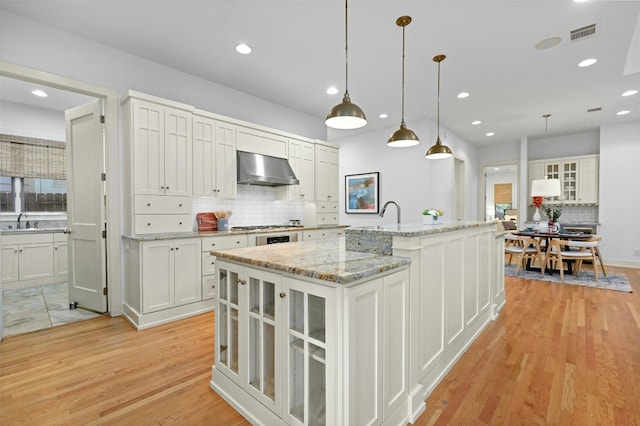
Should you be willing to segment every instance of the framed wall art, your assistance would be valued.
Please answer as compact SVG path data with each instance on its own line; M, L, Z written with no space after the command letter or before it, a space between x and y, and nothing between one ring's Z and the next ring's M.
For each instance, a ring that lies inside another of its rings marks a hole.
M379 210L379 172L348 175L345 176L345 209L346 213L366 214L378 214Z

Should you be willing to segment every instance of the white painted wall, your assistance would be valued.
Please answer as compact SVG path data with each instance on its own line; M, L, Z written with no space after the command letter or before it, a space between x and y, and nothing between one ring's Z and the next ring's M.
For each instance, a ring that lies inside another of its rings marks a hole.
M640 256L634 255L634 250L640 249L640 189L638 185L640 181L640 168L638 164L640 157L640 120L618 125L603 126L600 131L600 215L602 242L602 255L608 262L624 265L632 265L640 267Z
M28 137L46 139L60 141L65 141L65 121L64 112L41 108L12 102L0 101L0 133Z
M223 86L132 55L8 12L3 11L0 17L0 60L98 85L116 90L123 96L130 89L185 103L200 109L312 138L326 139L326 128L323 117L312 117Z
M598 154L600 137L599 131L597 129L590 132L583 132L574 134L535 139L529 138L527 148L529 161L536 160L543 160L553 158Z
M340 223L355 226L366 226L376 224L395 224L397 217L394 205L389 207L383 219L374 214L348 214L344 212L345 175L373 172L380 172L380 208L386 201L393 200L400 204L402 215L402 223L422 223L422 210L429 208L443 209L445 213L443 220L451 218L453 202L453 159L439 160L429 160L424 157L425 151L436 141L436 125L431 119L409 124L422 141L418 146L404 148L391 148L385 145L391 133L395 130L397 126L331 141L340 145ZM457 157L465 161L466 183L466 219L474 219L477 215L476 197L477 193L477 147L464 141L452 133L441 128L441 139L446 131L447 137L442 139L444 144L448 145Z

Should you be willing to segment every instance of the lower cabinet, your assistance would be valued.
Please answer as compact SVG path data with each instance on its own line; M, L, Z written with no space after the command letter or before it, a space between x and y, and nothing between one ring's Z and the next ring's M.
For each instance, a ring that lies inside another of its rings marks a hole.
M250 422L258 424L319 425L381 424L388 419L390 424L406 417L408 396L408 271L404 270L351 287L324 285L218 259L216 264L218 285L215 325L215 358L211 386L245 416Z
M3 289L14 289L63 282L66 278L68 271L66 234L45 232L3 235L1 251Z
M125 285L123 312L136 328L141 329L212 310L214 301L204 299L201 270L202 252L200 238L184 238L140 241L126 240L125 272L126 276Z
M344 228L325 228L321 229L314 229L306 230L302 231L303 241L319 240L322 239L339 237L343 237L345 234Z

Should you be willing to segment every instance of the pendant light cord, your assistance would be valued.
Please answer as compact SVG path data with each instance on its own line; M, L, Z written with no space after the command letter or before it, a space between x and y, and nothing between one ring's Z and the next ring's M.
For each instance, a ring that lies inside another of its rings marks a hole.
M345 94L348 95L348 0L345 0Z
M439 123L440 119L440 66L441 62L439 60L438 65L438 69L437 80L438 78L437 87L437 103L438 101L437 108L437 138L439 142L440 133L439 131L440 125Z
M402 115L402 119L401 124L404 125L405 123L404 119L405 107L405 32L406 24L402 28L403 33L402 44L402 109L401 111Z

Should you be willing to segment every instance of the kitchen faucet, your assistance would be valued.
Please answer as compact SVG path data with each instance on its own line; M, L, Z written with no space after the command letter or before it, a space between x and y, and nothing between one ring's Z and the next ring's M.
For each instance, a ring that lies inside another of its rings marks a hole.
M391 204L395 205L397 209L397 224L400 225L401 223L401 210L399 205L394 201L387 201L384 205L380 213L379 214L380 217L383 217L385 212L388 205Z
M18 215L17 222L17 228L15 229L21 229L21 220L22 216L26 217L27 215L23 213L21 213Z

